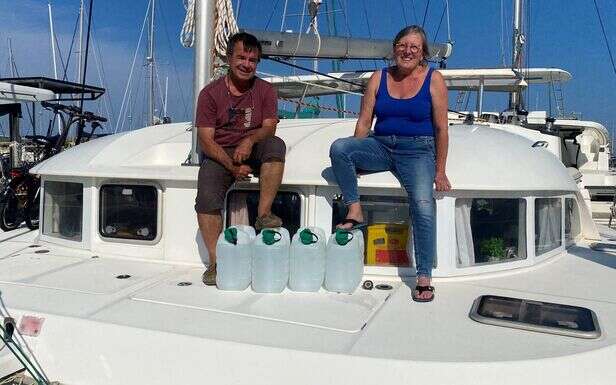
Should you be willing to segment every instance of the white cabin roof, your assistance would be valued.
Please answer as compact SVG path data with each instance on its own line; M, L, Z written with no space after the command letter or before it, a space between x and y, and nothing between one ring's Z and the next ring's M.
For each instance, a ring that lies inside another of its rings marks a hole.
M546 149L532 147L533 142L521 136L482 125L469 126L461 125L451 125L449 131L450 142L447 166L447 173L454 189L463 190L544 190L575 191L576 187L566 169L558 159ZM190 123L177 123L166 125L159 125L97 139L67 150L36 166L32 171L44 175L139 179L196 181L198 169L181 165L189 154L191 134L187 129ZM335 185L329 157L329 147L335 139L352 135L355 124L355 119L296 119L280 121L277 133L287 144L287 157L283 183L289 185ZM400 186L398 180L389 172L361 175L358 183L364 187L396 188Z

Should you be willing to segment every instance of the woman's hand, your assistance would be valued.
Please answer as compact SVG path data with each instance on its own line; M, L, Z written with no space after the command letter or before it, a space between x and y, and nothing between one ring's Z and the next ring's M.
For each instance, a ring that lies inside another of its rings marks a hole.
M446 172L437 172L435 176L435 187L436 191L438 191L442 192L451 190L451 185L445 173Z

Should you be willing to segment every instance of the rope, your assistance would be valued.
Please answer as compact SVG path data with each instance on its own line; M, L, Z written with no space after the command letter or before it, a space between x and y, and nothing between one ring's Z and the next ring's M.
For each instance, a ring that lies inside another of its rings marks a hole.
M185 48L189 48L193 46L194 42L194 20L195 4L195 0L184 0L184 7L186 11L185 19L180 33L180 42Z
M224 57L226 56L227 44L229 37L239 31L234 15L233 8L231 0L217 0L216 5L216 15L214 23L214 47L215 51L219 56Z
M282 97L278 97L278 99L288 102L294 103L301 106L317 108L317 109L330 111L337 112L341 112L354 115L356 116L360 114L356 113L358 112L346 110L335 108L337 107L324 106L316 104L308 103L287 98Z

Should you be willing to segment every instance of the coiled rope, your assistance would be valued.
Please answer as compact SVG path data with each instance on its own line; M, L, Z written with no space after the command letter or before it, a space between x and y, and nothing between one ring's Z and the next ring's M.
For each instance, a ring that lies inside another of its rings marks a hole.
M184 6L186 13L185 18L180 34L180 41L182 45L186 48L192 47L194 43L194 20L195 4L195 0L183 0Z
M220 57L226 57L226 52L227 44L229 37L239 31L235 17L231 0L216 0L216 9L214 21L214 51ZM184 0L184 6L186 10L186 14L180 35L180 41L183 46L187 48L192 47L194 43L195 15L196 5L194 0Z

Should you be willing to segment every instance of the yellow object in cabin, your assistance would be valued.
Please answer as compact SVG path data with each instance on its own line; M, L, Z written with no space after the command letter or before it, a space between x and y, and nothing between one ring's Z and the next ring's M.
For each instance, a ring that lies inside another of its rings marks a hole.
M374 224L367 227L367 243L366 264L369 265L409 266L409 261L406 248L408 239L408 234L409 226L406 224Z

